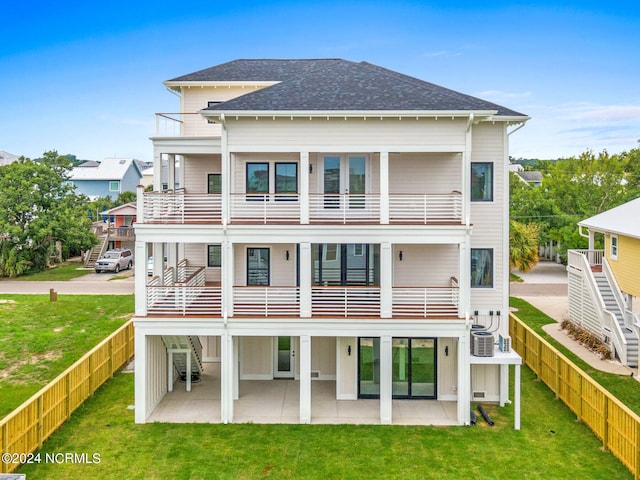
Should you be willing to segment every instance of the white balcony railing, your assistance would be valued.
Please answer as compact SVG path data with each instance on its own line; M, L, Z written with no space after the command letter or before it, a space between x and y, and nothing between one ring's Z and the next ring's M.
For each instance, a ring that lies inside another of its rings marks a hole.
M221 129L221 125L210 123L197 112L184 112L180 113L156 113L156 128L155 137L177 137L184 136L191 137L220 135Z
M311 194L309 202L310 223L339 223L343 224L354 223L376 223L380 221L380 196L377 194Z
M221 194L195 194L185 193L183 188L175 191L157 192L144 192L144 198L143 223L221 223L222 215L222 207Z
M392 315L395 317L415 317L426 318L431 317L458 316L459 289L456 285L449 287L393 287L392 300Z
M342 316L344 317L353 316L376 316L380 315L380 287L312 287L312 315Z
M587 261L590 267L601 267L603 263L604 250L597 250L579 249L574 250L568 250L568 262L569 266L576 266L581 264L582 260L576 256L583 255Z
M230 198L231 222L252 222L266 224L272 222L299 222L300 216L300 203L298 194L231 194Z
M462 195L458 192L453 192L449 194L389 194L389 214L391 223L417 223L458 222L462 221Z
M275 316L280 316L299 315L300 310L299 287L260 287L251 286L247 287L233 287L234 315L236 317L245 315L252 316L262 316L266 317Z

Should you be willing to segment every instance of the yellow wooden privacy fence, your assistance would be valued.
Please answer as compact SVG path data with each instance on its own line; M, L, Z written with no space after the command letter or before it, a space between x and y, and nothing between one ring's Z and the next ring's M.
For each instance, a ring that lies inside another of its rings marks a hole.
M584 372L513 314L510 314L510 334L512 341L512 348L523 358L523 362L577 415L578 419L587 425L603 443L604 448L609 450L617 458L634 474L636 479L640 479L640 417L601 386L594 381Z
M134 353L134 333L133 322L129 321L104 340L56 378L10 414L0 421L0 451L3 460L0 464L0 473L9 473L16 469L28 454L41 447L44 441L93 393L120 368L130 361Z

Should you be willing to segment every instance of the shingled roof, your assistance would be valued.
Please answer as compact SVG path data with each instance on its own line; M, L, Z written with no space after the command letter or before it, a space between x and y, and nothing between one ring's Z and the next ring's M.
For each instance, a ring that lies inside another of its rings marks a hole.
M210 107L205 110L216 111L369 111L496 111L498 116L527 118L527 116L499 105L365 62L358 63L340 59L298 59L286 60L264 59L239 59L169 80L167 84L182 84L210 82L277 82L273 85Z

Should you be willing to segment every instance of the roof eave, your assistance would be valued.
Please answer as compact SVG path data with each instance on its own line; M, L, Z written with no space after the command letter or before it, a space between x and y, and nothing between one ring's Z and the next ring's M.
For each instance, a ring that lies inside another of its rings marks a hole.
M213 110L203 109L198 112L205 117L214 117L219 118L223 114L226 118L235 117L332 117L371 118L389 118L406 117L441 118L451 117L458 118L469 118L472 113L475 120L482 119L493 119L503 121L505 117L496 117L497 111L493 110L380 110Z
M182 88L204 88L206 87L221 88L243 87L248 88L261 88L271 86L281 82L277 81L202 81L198 80L190 81L179 81L171 80L163 82L163 85L168 89L178 92L182 90Z

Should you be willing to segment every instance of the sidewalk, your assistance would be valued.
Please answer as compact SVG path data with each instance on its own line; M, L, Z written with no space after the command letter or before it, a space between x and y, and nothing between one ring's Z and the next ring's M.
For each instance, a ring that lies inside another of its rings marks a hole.
M59 294L67 295L72 294L85 295L89 294L102 295L125 295L134 293L134 283L133 270L121 272L117 275L128 277L111 280L116 274L106 273L97 274L92 273L66 281L28 281L4 280L0 281L0 294L48 294L50 289L54 289Z
M542 261L528 273L524 273L517 271L512 272L524 279L524 283L510 283L510 295L524 300L558 322L544 326L543 330L556 340L594 368L610 373L629 376L632 372L638 380L638 369L632 369L623 365L617 361L603 360L589 350L567 335L560 327L560 322L568 317L568 290L566 266L548 261Z

